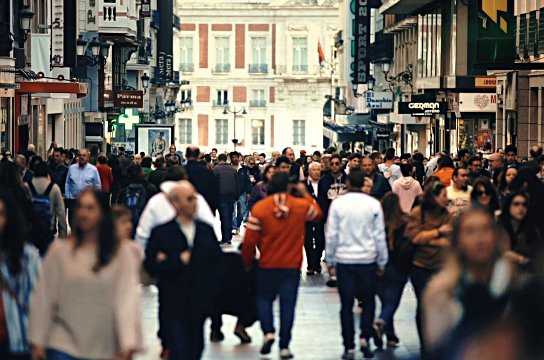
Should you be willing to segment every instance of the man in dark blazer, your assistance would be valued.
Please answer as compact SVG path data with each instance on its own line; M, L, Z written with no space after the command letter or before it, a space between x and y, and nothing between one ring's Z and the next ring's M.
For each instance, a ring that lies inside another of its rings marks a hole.
M212 170L199 164L198 162L200 155L200 151L198 147L194 146L189 146L186 150L185 156L187 160L185 167L188 175L189 180L199 193L205 198L213 213L215 215L219 202L219 185L218 180Z
M321 258L325 247L324 220L317 223L306 222L306 229L304 246L307 259L307 274L310 275L321 274ZM320 162L311 162L309 165L309 175L306 181L306 186L309 193L314 199L317 202L320 191L321 193L322 186L320 181L322 168Z
M160 314L161 336L170 353L170 359L181 360L196 360L200 358L204 348L203 328L205 319L210 315L220 286L222 270L222 253L213 229L208 225L194 219L197 204L196 189L187 181L182 181L171 190L167 195L176 211L177 215L175 219L152 230L146 249L146 258L144 264L149 274L158 280Z

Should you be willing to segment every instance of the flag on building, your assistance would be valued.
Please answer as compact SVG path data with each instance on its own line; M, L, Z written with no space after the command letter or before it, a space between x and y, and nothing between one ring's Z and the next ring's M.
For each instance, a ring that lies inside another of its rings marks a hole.
M325 60L325 56L321 43L321 42L318 38L318 49L319 63L322 64Z

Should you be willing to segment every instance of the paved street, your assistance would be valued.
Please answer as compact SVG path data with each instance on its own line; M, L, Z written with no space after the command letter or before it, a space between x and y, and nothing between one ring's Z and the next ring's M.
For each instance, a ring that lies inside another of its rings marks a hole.
M295 324L291 349L296 359L319 360L329 360L339 359L343 351L342 342L340 334L339 309L339 300L336 290L325 287L326 275L308 277L303 273L297 308ZM240 345L238 339L232 334L236 321L234 317L224 316L223 332L226 338L222 343L214 344L209 342L209 322L206 326L206 348L202 359L215 360L276 359L280 357L276 346L270 357L260 357L259 352L262 339L259 323L254 324L248 331L253 338L253 343L249 345ZM400 309L396 315L395 327L402 343L398 348L381 351L376 354L376 359L409 359L416 358L418 353L418 341L414 318L416 302L411 286L406 286ZM155 288L146 288L144 292L143 313L145 336L146 353L139 356L137 360L159 359L160 344L156 336L157 326L157 296ZM358 358L362 358L362 354L358 353Z

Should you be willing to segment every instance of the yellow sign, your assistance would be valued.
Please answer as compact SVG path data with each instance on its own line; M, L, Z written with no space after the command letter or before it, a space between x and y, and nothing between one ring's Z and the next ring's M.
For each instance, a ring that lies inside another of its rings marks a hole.
M495 89L497 85L497 81L496 77L488 77L482 76L484 77L476 77L475 80L475 88L486 88Z
M504 33L507 33L507 22L503 17L499 18L499 12L507 12L508 8L507 0L482 0L482 11L486 14L502 29Z

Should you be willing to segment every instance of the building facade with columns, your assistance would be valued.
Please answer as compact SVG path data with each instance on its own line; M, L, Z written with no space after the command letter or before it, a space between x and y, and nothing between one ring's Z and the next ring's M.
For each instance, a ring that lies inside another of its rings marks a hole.
M334 38L338 28L338 10L336 1L273 0L256 3L226 1L194 2L181 2L175 12L183 21L174 46L174 64L189 84L182 84L177 100L178 111L175 115L175 144L179 147L196 144L205 149L217 148L221 151L234 149L234 139L237 150L243 152L268 152L290 146L300 150L320 150L323 146L323 110L326 98L333 90L331 80L334 70Z

